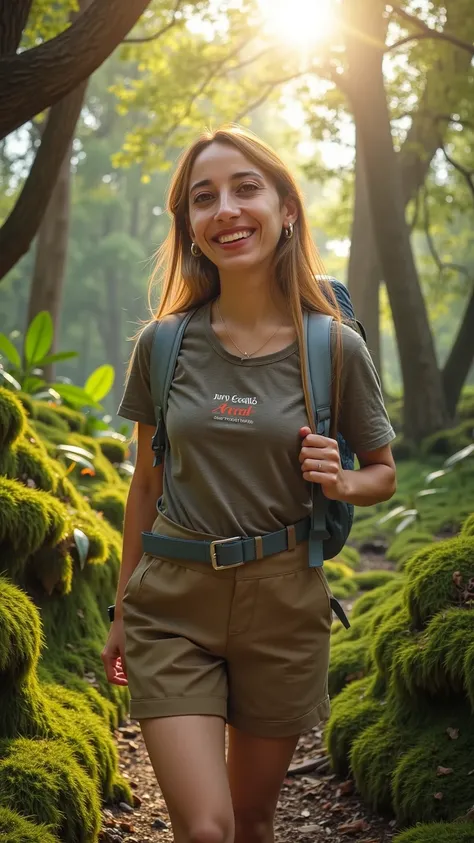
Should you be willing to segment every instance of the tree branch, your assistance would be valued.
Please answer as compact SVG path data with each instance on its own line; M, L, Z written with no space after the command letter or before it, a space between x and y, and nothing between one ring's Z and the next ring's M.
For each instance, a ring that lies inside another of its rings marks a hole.
M93 73L113 51L136 22L151 0L94 0L91 6L79 16L69 28L56 37L45 43L16 55L0 58L0 140L37 114L62 99Z
M0 57L16 53L21 40L22 34L27 21L32 3L32 0L16 0L12 4L11 0L0 0Z
M470 171L458 162L454 161L454 159L448 154L444 145L441 145L441 149L445 157L446 161L458 171L462 175L465 180L474 200L474 171Z
M36 234L49 202L60 169L69 145L73 136L75 127L80 114L87 82L87 80L52 108L49 114L40 145L28 176L13 209L0 230L0 280L28 250Z
M176 16L182 6L183 0L176 0L172 15L172 19L154 34L150 36L125 38L121 43L128 44L137 44L148 43L157 40L178 23Z
M434 242L434 239L431 233L431 223L428 205L428 191L424 187L423 194L423 218L424 230L428 248L441 276L444 271L449 269L459 272L469 278L469 271L465 266L449 262L444 262L439 255Z
M415 40L430 38L444 40L459 48L469 52L471 56L474 56L474 44L463 40L445 31L440 31L432 29L429 25L392 2L391 5L396 14L409 22L415 27L421 31L421 33L410 35L391 45L386 48L385 52L391 52L401 46Z

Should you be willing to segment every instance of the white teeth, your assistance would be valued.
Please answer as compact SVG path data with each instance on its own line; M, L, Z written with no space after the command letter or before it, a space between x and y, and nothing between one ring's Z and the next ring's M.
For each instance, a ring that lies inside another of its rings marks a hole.
M245 239L251 236L252 231L248 230L249 231L243 231L237 232L233 234L225 235L218 237L218 242L222 244L235 241L242 239Z

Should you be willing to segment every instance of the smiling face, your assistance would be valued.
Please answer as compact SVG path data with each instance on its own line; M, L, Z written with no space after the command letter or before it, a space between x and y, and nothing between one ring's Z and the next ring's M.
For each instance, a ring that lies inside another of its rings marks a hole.
M252 268L271 263L284 227L296 220L296 205L291 199L281 200L274 184L255 163L246 158L237 148L227 144L213 142L198 155L191 170L189 196L189 217L190 235L199 248L220 270Z

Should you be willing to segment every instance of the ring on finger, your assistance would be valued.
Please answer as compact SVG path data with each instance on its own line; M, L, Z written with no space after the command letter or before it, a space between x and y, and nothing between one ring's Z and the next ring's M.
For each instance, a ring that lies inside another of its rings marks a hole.
M322 463L321 461L317 461L316 465L318 473L322 471Z

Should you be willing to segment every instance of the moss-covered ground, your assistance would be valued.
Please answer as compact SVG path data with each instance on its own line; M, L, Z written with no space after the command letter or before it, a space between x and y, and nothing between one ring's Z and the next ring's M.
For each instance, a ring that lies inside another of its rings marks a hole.
M9 843L97 843L102 801L132 800L128 784L120 777L113 731L128 708L127 692L106 682L100 655L108 633L107 605L113 601L120 561L121 529L127 484L118 467L127 457L126 444L118 437L93 438L85 434L85 419L80 413L0 389L0 842Z

